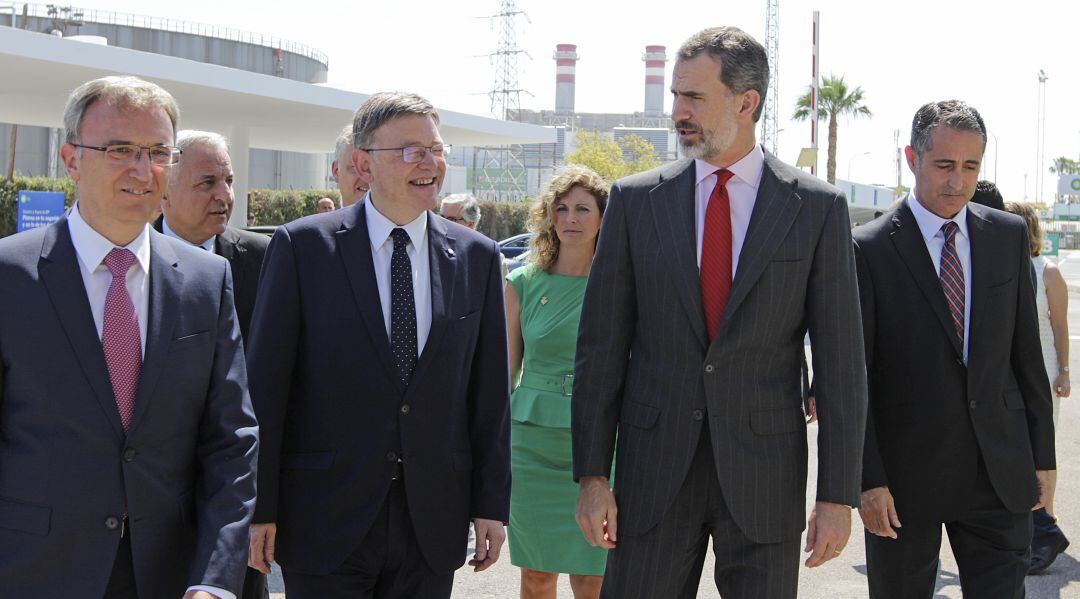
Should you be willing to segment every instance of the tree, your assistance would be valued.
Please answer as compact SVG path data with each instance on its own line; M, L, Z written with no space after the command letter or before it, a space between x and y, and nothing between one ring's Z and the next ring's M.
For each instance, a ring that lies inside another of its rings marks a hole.
M660 165L655 153L655 148L641 136L631 134L621 137L618 141L595 132L578 131L577 136L577 148L565 157L565 161L570 164L581 164L593 170L607 181L612 181L625 176L650 169Z
M842 76L829 75L824 77L818 100L818 120L828 119L829 125L828 144L827 179L829 183L836 183L836 161L838 117L843 116L855 118L862 116L873 117L870 109L863 103L864 93L861 87L849 88ZM811 112L811 90L809 90L797 100L793 118L800 121L807 120Z
M1080 174L1080 162L1076 161L1064 156L1062 156L1054 159L1052 165L1049 170L1053 174Z

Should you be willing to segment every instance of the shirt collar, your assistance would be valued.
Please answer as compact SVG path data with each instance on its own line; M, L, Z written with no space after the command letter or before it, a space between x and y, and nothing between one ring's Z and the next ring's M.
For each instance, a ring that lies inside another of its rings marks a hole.
M117 246L91 227L82 219L77 202L73 206L68 216L69 233L77 255L82 263L90 272L94 272L100 266L108 253ZM149 236L149 225L146 225L139 234L130 243L123 247L131 251L136 256L136 262L145 274L149 272L150 249Z
M200 244L194 244L178 235L168 226L167 219L163 215L162 220L162 232L166 235L172 237L189 244L197 247L201 247L209 252L214 253L214 248L217 235L212 236Z
M907 203L920 229L922 235L927 243L938 234L942 234L941 227L947 222L952 221L957 224L959 233L968 239L967 216L967 204L951 219L944 219L931 212L922 205L917 198L918 189L913 189Z
M755 190L758 188L764 166L764 154L762 146L755 144L754 148L739 160L727 167L733 174L735 178L750 186ZM708 176L712 175L717 171L718 167L702 159L696 159L696 183L700 185Z
M402 227L408 234L413 248L419 248L426 238L427 224L427 211L422 213L410 223L400 226L390 220L377 210L371 200L369 190L362 199L364 204L369 236L373 251L379 250L388 240L393 229Z

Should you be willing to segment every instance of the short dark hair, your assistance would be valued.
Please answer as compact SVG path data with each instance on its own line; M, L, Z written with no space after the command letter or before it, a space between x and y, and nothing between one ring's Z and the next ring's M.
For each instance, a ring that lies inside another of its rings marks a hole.
M352 127L354 148L361 149L368 148L375 131L382 125L399 116L413 115L430 116L437 126L439 122L438 113L434 106L426 99L416 94L399 92L381 92L373 95L363 102L355 112Z
M961 131L967 131L977 133L982 137L984 148L987 140L986 126L980 114L975 108L960 100L947 100L924 104L916 113L912 123L911 139L910 144L918 157L932 148L931 137L932 128L942 125Z
M764 108L769 79L769 67L767 54L764 47L750 35L735 27L726 26L705 29L695 34L685 41L679 49L677 57L681 60L691 59L704 52L721 61L720 81L734 93L742 93L749 90L757 91L760 97L760 102L753 116L755 123L759 120Z
M995 183L987 180L978 180L975 191L970 201L974 203L986 206L1000 210L1005 210L1005 203L1002 195Z

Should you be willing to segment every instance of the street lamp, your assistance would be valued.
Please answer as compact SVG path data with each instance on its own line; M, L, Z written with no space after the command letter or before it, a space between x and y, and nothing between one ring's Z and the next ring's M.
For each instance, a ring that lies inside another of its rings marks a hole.
M870 150L854 156L849 159L847 171L847 180L851 182L851 167L854 160L861 157L866 156L871 154Z

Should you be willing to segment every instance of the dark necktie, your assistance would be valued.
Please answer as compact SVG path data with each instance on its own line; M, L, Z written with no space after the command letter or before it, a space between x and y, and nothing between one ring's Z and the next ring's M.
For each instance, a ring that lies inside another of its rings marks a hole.
M951 220L942 225L941 229L945 239L941 255L939 274L940 283L950 310L960 347L963 348L964 342L965 312L965 288L963 267L957 255L955 244L955 238L958 231L958 225Z
M717 181L711 194L706 211L701 253L700 276L701 295L706 322L709 341L713 340L720 326L725 307L730 293L732 278L732 234L730 214L730 203L726 184L733 175L731 171L724 169L716 171Z
M391 279L391 323L390 343L394 361L401 381L407 388L417 361L417 325L411 263L406 250L410 240L407 232L401 228L394 228L391 233L393 241L393 250L390 267Z
M102 334L102 344L110 380L123 426L125 430L129 429L133 413L135 397L141 373L141 338L137 312L126 287L126 274L135 262L135 255L127 249L115 248L108 253L103 262L113 276L105 300Z

